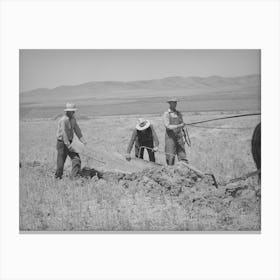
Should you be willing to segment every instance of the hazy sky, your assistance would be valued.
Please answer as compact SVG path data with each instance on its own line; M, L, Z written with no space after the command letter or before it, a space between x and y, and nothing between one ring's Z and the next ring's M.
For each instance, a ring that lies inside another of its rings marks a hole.
M25 91L38 88L53 88L62 85L74 85L92 81L106 81L110 80L125 81L149 79L162 78L170 76L204 76L218 75L228 77L260 73L260 51L256 50L20 50L20 91Z

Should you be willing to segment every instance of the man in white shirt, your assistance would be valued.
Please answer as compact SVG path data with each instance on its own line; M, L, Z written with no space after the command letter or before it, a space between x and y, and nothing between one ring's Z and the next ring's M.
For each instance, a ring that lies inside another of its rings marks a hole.
M65 110L64 108L65 114L58 122L57 137L57 167L55 177L61 179L63 174L64 164L68 155L72 161L72 165L71 178L75 178L79 174L81 166L81 162L79 154L70 146L73 140L74 134L75 133L82 143L86 144L80 129L74 116L76 109L77 111L75 104L67 103Z

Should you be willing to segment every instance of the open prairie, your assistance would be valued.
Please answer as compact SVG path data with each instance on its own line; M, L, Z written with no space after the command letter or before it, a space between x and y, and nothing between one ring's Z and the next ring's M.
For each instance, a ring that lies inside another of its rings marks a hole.
M57 120L53 117L48 119L22 118L20 122L20 157L21 167L19 171L20 181L20 215L19 226L21 231L58 231L62 230L73 231L202 231L244 230L255 231L261 229L260 212L261 191L257 176L234 183L229 183L230 179L239 177L249 172L256 170L251 153L251 139L254 128L260 121L259 116L222 120L204 124L199 127L189 126L188 129L192 143L191 147L186 147L190 164L207 173L213 173L218 181L218 188L214 187L211 178L200 178L194 173L179 165L172 167L165 166L164 149L164 128L161 114L99 116L86 118L82 107L77 115L78 122L88 143L87 148L81 155L82 165L98 169L105 173L102 179L95 178L89 179L81 178L71 182L68 176L72 165L67 158L63 180L55 180L54 175L56 164L56 132ZM146 117L154 126L160 140L160 151L156 155L156 159L160 166L134 160L127 162L123 157L133 129L139 117ZM184 112L184 119L186 123L245 112L216 111L202 112Z

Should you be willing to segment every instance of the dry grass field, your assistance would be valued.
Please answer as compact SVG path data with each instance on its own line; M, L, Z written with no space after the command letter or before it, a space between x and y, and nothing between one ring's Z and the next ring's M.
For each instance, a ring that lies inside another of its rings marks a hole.
M233 184L226 184L230 179L241 176L256 169L251 154L251 138L254 128L260 121L260 116L223 120L204 124L199 127L189 127L189 133L193 145L187 149L188 159L192 165L206 172L215 174L219 185L218 190L213 186L210 178L201 179L182 166L166 167L163 152L156 153L157 161L164 166L152 166L143 162L127 162L122 158L139 115L110 116L82 119L77 115L78 122L88 143L89 154L96 159L103 160L105 164L96 161L81 153L82 165L99 169L105 172L104 178L100 179L95 178L89 179L82 178L72 181L68 177L72 163L67 159L63 180L55 180L54 175L56 164L56 128L57 120L20 120L20 157L21 167L19 171L20 181L20 203L19 208L20 214L19 227L21 231L217 231L231 230L236 231L257 231L261 229L260 212L260 187L256 176ZM230 115L237 112L211 112L203 113L184 113L185 122L196 121ZM149 119L155 128L160 140L160 151L164 151L164 130L161 114L140 116ZM127 170L131 174L121 174Z

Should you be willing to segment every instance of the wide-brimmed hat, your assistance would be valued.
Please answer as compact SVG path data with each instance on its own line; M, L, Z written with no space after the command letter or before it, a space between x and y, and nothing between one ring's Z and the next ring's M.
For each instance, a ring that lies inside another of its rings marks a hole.
M136 126L136 129L141 131L146 129L150 126L150 122L149 121L142 118L139 118L138 123Z
M170 98L166 101L167 103L172 102L178 102L178 99L176 98Z
M66 103L66 109L65 107L64 111L76 111L77 109L75 104L73 103L68 103L70 102Z

